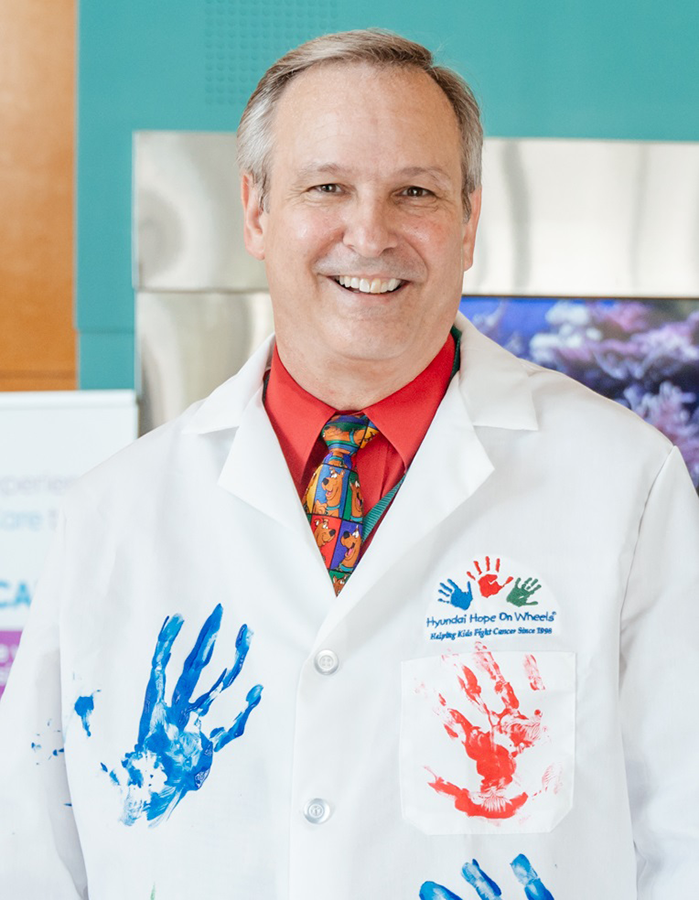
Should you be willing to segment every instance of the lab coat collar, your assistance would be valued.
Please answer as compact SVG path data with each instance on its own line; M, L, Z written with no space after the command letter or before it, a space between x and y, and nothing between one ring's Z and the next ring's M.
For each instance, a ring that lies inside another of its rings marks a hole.
M192 434L206 434L239 427L247 405L257 393L262 385L265 373L271 364L275 336L270 335L243 366L238 373L215 389L201 404L183 431Z
M461 394L472 425L518 430L538 430L537 418L527 374L523 362L479 332L462 314L458 312L455 325L462 335L460 344L461 362L459 378Z
M459 312L455 322L456 327L461 333L459 387L471 425L520 430L538 430L537 420L527 374L521 361L482 334ZM271 360L274 338L270 336L240 370L238 374L221 385L201 404L185 429L186 433L205 434L238 427L248 404L258 391Z

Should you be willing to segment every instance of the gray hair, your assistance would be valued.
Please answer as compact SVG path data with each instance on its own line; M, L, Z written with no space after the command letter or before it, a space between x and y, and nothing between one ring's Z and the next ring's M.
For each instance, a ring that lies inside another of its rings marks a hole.
M365 63L381 68L393 67L415 69L425 72L444 92L456 115L462 142L462 197L466 218L471 214L470 194L481 184L481 154L483 137L479 107L472 91L463 79L451 69L435 65L432 53L421 45L389 32L376 29L367 29L325 35L307 42L285 54L267 70L251 96L243 113L237 133L237 154L239 171L250 175L260 194L260 202L263 207L268 190L273 146L272 129L274 108L287 86L293 79L314 65L337 63Z

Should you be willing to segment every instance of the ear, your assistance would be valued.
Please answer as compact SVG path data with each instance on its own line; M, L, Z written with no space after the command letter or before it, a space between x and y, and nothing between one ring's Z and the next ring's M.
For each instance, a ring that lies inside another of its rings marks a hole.
M473 259L477 228L481 209L481 199L482 191L479 186L470 196L471 208L471 214L469 220L464 225L463 254L463 265L464 271L470 269L473 263Z
M250 254L257 259L261 260L265 258L264 222L263 217L265 212L261 209L259 188L253 181L252 176L248 173L241 175L241 197L243 209L244 223L243 231L245 247Z

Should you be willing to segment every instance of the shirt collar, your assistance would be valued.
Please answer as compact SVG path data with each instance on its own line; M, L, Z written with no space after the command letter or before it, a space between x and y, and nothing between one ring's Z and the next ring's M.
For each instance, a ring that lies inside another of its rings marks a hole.
M443 398L452 376L456 343L450 333L447 340L433 361L412 381L397 391L377 403L367 407L365 411L369 418L398 452L406 469L412 461Z
M455 341L451 334L433 361L411 382L382 400L362 410L400 455L405 469L410 465L442 399L451 378L455 349ZM265 398L265 406L280 443L292 477L300 479L323 427L336 410L310 394L297 384L284 366L275 347L273 354Z
M275 344L265 394L265 407L279 441L292 477L296 481L300 479L310 455L324 425L335 412L334 408L329 406L300 387L288 372L282 362Z

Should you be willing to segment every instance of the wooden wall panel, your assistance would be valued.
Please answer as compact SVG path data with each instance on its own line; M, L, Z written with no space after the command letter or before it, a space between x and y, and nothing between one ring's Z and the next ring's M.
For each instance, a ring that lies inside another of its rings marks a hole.
M73 219L75 74L75 0L0 0L0 390L33 390L74 389L76 382L75 336L73 326Z

